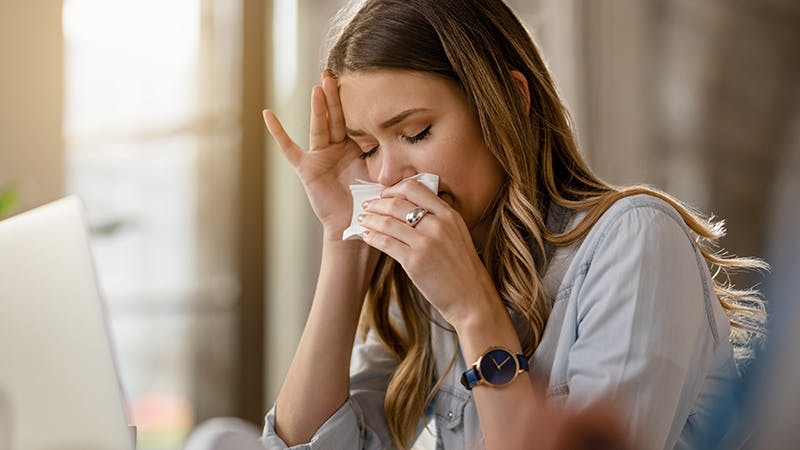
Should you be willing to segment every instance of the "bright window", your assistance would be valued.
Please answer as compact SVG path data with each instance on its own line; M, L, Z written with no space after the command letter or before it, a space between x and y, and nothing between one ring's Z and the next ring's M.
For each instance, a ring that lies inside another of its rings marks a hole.
M132 413L131 419L139 428L139 448L177 449L193 423L208 416L232 414L237 288L234 266L229 209L207 207L210 203L231 204L240 131L236 115L240 92L239 79L240 39L237 26L239 2L199 0L139 0L135 2L116 0L65 0L63 11L65 86L64 128L69 192L78 194L87 203L99 281L107 304L122 382Z

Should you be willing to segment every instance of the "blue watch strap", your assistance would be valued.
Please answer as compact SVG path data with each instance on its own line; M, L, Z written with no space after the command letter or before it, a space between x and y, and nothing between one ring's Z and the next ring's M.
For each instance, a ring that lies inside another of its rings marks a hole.
M516 356L518 360L520 370L527 371L529 371L529 364L527 359L524 355L520 354L517 354Z
M476 367L474 365L463 373L461 379L461 383L467 390L471 390L473 386L475 386L480 380L480 378Z

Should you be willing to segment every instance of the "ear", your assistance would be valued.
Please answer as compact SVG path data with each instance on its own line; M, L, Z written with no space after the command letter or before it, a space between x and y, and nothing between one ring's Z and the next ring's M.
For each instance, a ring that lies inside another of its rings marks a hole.
M528 82L524 75L520 72L516 70L511 70L510 74L514 81L518 86L525 99L528 111L530 108L531 101L529 89Z

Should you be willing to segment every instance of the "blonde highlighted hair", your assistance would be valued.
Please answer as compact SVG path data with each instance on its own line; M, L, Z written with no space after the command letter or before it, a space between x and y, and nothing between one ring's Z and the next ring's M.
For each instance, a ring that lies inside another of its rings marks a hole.
M713 272L715 294L730 316L731 337L739 357L746 357L752 336L762 334L765 315L763 302L754 290L737 290L726 276L734 270L766 269L766 264L758 259L733 257L716 248L718 240L725 234L723 223L710 220L664 192L645 186L619 188L606 184L591 172L579 151L570 118L533 40L513 12L502 1L458 0L370 0L357 2L350 15L340 16L325 66L336 78L354 72L382 69L419 71L444 76L458 85L477 112L486 144L506 172L505 184L483 218L491 222L489 235L479 253L505 304L526 318L533 335L523 345L525 355L531 356L539 343L550 313L541 280L546 264L545 243L564 247L582 239L607 209L620 198L640 194L652 195L665 201L678 211L695 236L695 242ZM373 329L400 362L388 386L384 405L389 426L397 447L407 448L424 410L438 389L437 377L430 341L432 322L427 301L421 297L399 264L383 253L373 275L362 315L361 332ZM551 202L572 210L589 210L577 227L562 234L554 234L545 227L545 215ZM529 82L530 106L521 95L509 72L518 70ZM391 319L389 309L395 301L404 325L403 333Z

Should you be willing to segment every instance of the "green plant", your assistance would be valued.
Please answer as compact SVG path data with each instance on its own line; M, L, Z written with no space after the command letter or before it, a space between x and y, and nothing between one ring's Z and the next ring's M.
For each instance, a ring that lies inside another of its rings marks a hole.
M18 188L12 185L12 186L0 190L0 219L10 216L13 212L18 200L19 194Z

